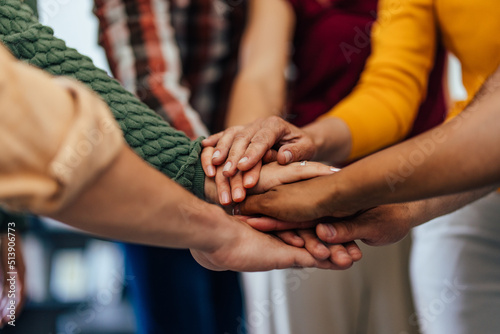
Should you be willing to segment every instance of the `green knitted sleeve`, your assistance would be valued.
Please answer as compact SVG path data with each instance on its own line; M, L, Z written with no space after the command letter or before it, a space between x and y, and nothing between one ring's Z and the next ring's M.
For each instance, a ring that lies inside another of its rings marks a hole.
M94 66L91 59L66 46L64 42L53 35L53 30L39 23L30 8L19 0L0 0L0 39L11 51L15 57L55 75L62 75L72 77L82 82L98 93L109 106L114 116L122 130L126 141L144 160L199 197L204 198L204 173L200 163L201 140L192 141L181 132L175 130L158 115L121 86L117 81L109 77L106 72Z

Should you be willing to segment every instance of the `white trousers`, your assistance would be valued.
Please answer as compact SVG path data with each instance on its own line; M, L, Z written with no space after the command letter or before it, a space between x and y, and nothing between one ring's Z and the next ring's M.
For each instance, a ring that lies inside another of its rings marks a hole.
M387 247L372 247L360 244L363 251L363 259L347 271L334 271L314 269L272 271L268 273L255 273L243 274L247 316L247 326L249 334L409 334L418 333L418 328L415 322L411 322L414 311L409 280L408 267L410 240L407 238L401 242Z
M411 262L411 279L415 303L422 333L429 334L469 334L473 333L488 334L500 334L500 194L494 193L453 213L436 219L414 229Z

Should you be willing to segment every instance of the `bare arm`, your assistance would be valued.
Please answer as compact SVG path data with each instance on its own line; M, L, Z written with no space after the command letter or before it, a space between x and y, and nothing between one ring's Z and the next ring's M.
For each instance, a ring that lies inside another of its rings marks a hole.
M279 115L282 111L285 99L285 70L288 64L291 40L293 32L295 17L290 4L285 0L251 0L249 19L242 41L240 59L240 69L235 81L231 95L228 115L226 121L226 127L251 123L258 118Z
M400 240L409 233L410 229L438 217L452 212L480 198L493 191L496 188L491 186L468 192L432 198L414 202L384 205L373 209L350 220L319 224L316 228L317 235L322 241L336 243L359 239L370 245L379 246L393 243Z
M360 210L388 203L404 202L466 191L500 183L500 150L498 145L500 138L500 70L497 71L484 86L475 101L459 116L449 122L410 140L363 159L347 167L340 172L333 175L306 181L298 185L286 185L275 188L274 191L248 199L242 206L242 213L255 213L260 212L287 221L311 220L326 216L337 216L348 215Z
M258 180L261 166L261 156L252 165L252 170L246 173L244 182L235 182L235 178L231 178L231 187L227 178L235 175L237 171L237 166L241 158L239 154L240 150L233 149L245 144L246 138L253 136L258 129L248 126L242 126L263 118L280 115L283 110L286 92L285 77L285 72L289 59L289 49L294 27L294 14L290 4L285 0L251 0L250 5L250 11L248 23L242 41L240 56L240 69L232 88L226 124L229 128L220 134L217 140L203 151L202 158L203 167L207 175L215 178L221 202L226 205L234 201L244 200L246 189L254 187ZM249 133L245 136L238 134L244 128ZM267 152L271 147L261 148ZM209 140L204 143L213 142Z
M359 173L363 173L363 188L365 195L360 196L360 189L347 191L355 198L361 199L359 206L368 206L419 199L460 192L500 183L500 150L498 145L500 138L500 69L487 81L470 106L459 115L447 123L410 140L362 160L346 169L348 175L344 175L345 185L340 181L340 194L348 183L353 183L356 177L359 185Z

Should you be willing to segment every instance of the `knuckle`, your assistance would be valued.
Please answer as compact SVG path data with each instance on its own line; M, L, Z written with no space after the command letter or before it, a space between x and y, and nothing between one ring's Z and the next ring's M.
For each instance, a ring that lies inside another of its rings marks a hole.
M249 139L249 135L247 131L247 133L243 132L237 132L234 137L234 141L248 141Z
M271 127L275 127L282 126L283 124L283 119L280 117L275 115L268 117L267 124Z
M233 127L227 128L224 132L224 134L233 134L237 132L238 132L238 127L234 126Z
M270 142L275 138L271 129L263 129L258 132L252 137L251 142L253 144L257 144L266 147L266 149L270 149L274 143Z

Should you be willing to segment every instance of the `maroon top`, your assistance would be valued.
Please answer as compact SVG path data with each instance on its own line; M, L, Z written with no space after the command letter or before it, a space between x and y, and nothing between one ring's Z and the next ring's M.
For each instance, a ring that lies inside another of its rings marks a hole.
M306 125L331 109L351 92L359 79L371 50L370 43L371 26L376 18L377 0L288 0L294 8L296 19L296 28L294 40L294 50L292 58L297 70L296 80L292 84L288 110L288 120L299 126ZM435 66L430 78L427 99L421 107L414 125L411 136L427 130L443 121L446 113L446 107L442 83L445 53L441 46L437 51Z

